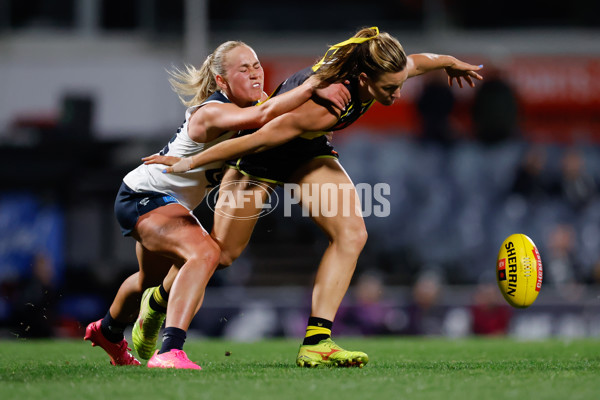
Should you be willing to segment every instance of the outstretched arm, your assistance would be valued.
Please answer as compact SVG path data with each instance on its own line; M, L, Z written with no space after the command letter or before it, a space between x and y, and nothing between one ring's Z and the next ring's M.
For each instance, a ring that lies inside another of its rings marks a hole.
M232 159L248 154L260 152L280 145L294 138L307 131L316 131L325 130L333 125L337 120L338 116L312 101L308 101L300 107L273 120L254 133L221 142L202 152L190 157L185 157L173 164L176 158L155 155L144 158L145 164L172 164L172 167L168 167L164 172L184 172L194 168L214 162Z
M448 82L451 87L455 78L460 88L463 88L462 78L472 87L474 87L473 79L482 80L482 76L476 72L483 68L483 65L476 66L462 61L452 56L446 55L441 55L430 53L423 53L419 54L413 54L408 56L407 62L408 78L413 77L424 73L443 68L448 75Z

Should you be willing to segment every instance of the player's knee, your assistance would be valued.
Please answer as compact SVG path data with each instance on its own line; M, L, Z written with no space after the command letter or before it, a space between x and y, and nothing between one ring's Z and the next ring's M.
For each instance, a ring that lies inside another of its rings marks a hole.
M204 259L205 259L207 264L213 268L216 269L219 263L221 255L221 250L217 244L213 242L212 242L210 246L207 246L207 249L204 250L204 255L203 253Z
M186 264L191 265L197 265L202 268L206 268L216 270L220 259L220 255L221 251L218 245L212 241L207 241L200 246L196 246L191 253L191 255L186 259Z
M368 235L366 228L363 224L355 224L355 225L346 227L340 232L334 240L338 242L345 251L356 253L360 253L364 247L367 241Z
M355 249L360 252L366 244L368 238L368 234L365 226L363 225L358 228L354 229L351 235L350 243Z

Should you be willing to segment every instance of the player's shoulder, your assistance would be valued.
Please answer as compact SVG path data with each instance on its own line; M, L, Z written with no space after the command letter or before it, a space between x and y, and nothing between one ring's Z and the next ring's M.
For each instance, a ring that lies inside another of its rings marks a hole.
M193 105L188 107L185 112L186 120L190 120L192 116L197 114L200 109L208 109L212 107L206 107L204 106L211 105L233 104L227 97L226 95L219 91L212 94L201 103ZM204 115L204 112L200 113Z
M204 117L210 116L216 113L220 113L224 106L229 107L234 104L227 97L224 93L220 92L215 92L200 104L192 106L187 109L186 117L191 120L193 116L200 115Z
M300 80L303 82L311 76L314 72L311 67L307 67L298 71L292 75L289 79L293 79Z
M224 93L220 91L216 91L200 104L200 106L213 103L232 103Z
M307 67L298 71L290 76L284 81L281 84L276 90L274 94L276 95L284 93L293 89L301 85L314 73L310 67Z
M415 60L414 59L412 55L407 55L407 60L405 69L406 69L409 78L418 75L416 68Z

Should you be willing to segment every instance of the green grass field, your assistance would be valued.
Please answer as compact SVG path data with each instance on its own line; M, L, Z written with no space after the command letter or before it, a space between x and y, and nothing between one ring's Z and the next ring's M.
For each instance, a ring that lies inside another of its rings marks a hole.
M294 363L298 341L275 340L252 343L239 343L216 340L189 340L185 347L189 357L202 365L203 371L150 370L145 367L112 367L102 349L91 347L88 341L0 341L0 399L83 399L87 400L100 399L306 399L329 398L390 399L549 399L600 399L600 340L556 340L525 342L506 339L471 339L457 340L401 338L338 339L342 346L366 351L372 361L362 369L300 369Z

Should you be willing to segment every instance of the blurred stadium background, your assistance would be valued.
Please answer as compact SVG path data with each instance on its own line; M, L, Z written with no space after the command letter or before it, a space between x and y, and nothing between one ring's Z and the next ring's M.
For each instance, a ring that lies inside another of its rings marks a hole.
M460 336L475 334L506 334L524 337L600 336L600 3L592 0L576 0L554 6L542 1L486 0L305 1L300 5L271 0L250 3L234 0L0 0L0 338L82 335L82 326L104 314L122 279L137 270L133 240L121 236L112 211L114 197L123 176L145 156L160 150L182 120L184 109L168 85L165 69L187 62L197 64L222 41L240 39L254 47L265 67L268 92L290 73L313 62L332 44L344 40L362 26L376 26L395 35L409 53L428 51L455 55L475 64L484 64L485 82L472 89L447 89L442 73L409 80L399 103L391 107L375 106L363 119L333 139L342 161L355 183L389 183L391 216L366 218L370 237L336 323L337 334L414 334ZM259 221L249 248L230 269L215 274L203 307L193 323L194 333L250 340L265 336L301 336L308 313L311 281L326 240L310 220L295 215L291 221L278 210ZM495 258L502 239L517 231L531 236L540 249L545 269L543 290L534 306L524 311L508 309L495 286ZM210 211L200 206L196 213L210 230Z

